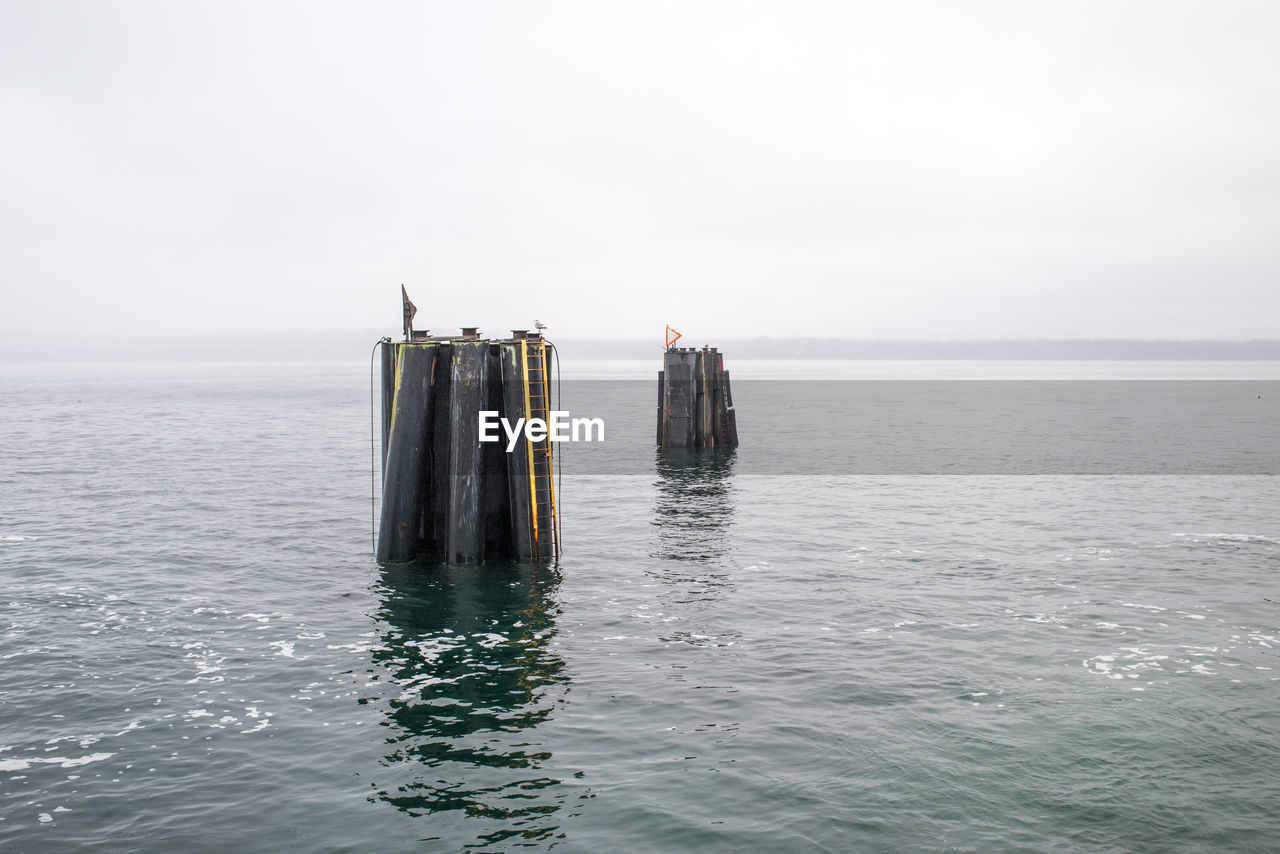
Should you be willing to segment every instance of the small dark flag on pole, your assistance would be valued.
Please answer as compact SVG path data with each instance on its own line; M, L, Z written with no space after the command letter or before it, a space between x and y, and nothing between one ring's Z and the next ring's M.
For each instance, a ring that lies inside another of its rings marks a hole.
M416 306L411 302L402 283L403 316L405 340L408 341L412 340L412 323L413 319L416 314Z

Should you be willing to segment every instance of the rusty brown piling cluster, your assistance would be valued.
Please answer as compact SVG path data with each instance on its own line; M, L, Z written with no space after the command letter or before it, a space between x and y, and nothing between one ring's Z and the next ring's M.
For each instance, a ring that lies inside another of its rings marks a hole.
M739 444L728 370L724 369L723 356L715 347L683 348L671 346L665 351L663 369L658 376L657 444L664 449L735 447Z

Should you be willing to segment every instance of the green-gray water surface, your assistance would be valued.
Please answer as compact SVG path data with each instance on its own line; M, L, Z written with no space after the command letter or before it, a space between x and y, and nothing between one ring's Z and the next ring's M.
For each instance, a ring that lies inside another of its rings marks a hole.
M655 456L646 472L613 476L567 475L561 489L565 553L557 567L379 568L371 558L367 365L0 366L0 447L0 849L6 852L443 851L1273 851L1280 836L1280 534L1278 478L1239 476L754 476L732 455L692 462ZM738 399L744 444L773 410Z

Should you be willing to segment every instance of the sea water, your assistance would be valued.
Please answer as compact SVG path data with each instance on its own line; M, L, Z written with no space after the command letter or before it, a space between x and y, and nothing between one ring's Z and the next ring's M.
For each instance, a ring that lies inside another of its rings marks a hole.
M1280 834L1280 492L1268 423L1274 365L1054 365L733 363L742 448L732 454L662 455L653 451L654 366L566 363L564 395L578 415L609 413L606 448L563 447L562 557L554 566L378 567L370 554L378 468L371 446L369 365L363 363L2 365L0 380L0 851L449 851L1274 851ZM1126 415L1108 428L1124 436L1152 399L1191 425L1151 437L1136 464L1089 436L1074 439L1096 468L1075 472L1070 456L1033 458L1021 406L1076 417L1080 404ZM984 437L937 453L938 430L906 434L894 424L944 424L968 405ZM1065 384L967 390L941 384L942 398L896 409L910 382L992 380ZM1185 448L1215 411L1237 439L1199 460ZM1126 387L1143 405L1078 381L1184 384ZM865 444L898 445L888 456L850 453L855 422ZM832 404L826 418L801 419L816 400Z

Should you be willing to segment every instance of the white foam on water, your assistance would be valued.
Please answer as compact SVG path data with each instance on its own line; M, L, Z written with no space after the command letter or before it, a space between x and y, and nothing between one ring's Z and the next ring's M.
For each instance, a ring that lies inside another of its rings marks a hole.
M1260 534L1245 534L1221 532L1175 532L1171 536L1189 538L1202 538L1208 540L1218 540L1232 542L1256 542L1276 544L1280 544L1280 539Z
M270 646L279 647L279 655L289 658L297 658L294 654L295 643L287 641L276 641L269 644Z
M222 667L225 657L208 648L203 643L197 642L190 645L184 645L183 648L189 650L185 658L193 661L196 669L196 674L192 679L186 680L187 685L199 682L210 682L215 683L225 681L225 677L221 675Z
M371 648L366 645L352 643L349 644L327 644L325 649L332 650L347 650L357 654L365 653Z
M1059 625L1066 624L1064 618L1050 614L1040 613L1038 614L1019 614L1015 615L1015 619L1026 622L1044 624L1054 624Z
M1144 647L1120 647L1115 654L1101 654L1082 661L1083 666L1095 673L1114 679L1137 679L1143 671L1150 670L1164 671L1163 663L1169 659L1167 655L1156 653Z
M81 757L72 758L66 757L36 757L25 759L16 759L0 760L0 771L28 770L34 764L56 764L63 768L77 767L108 758L117 754L112 753L96 753Z

